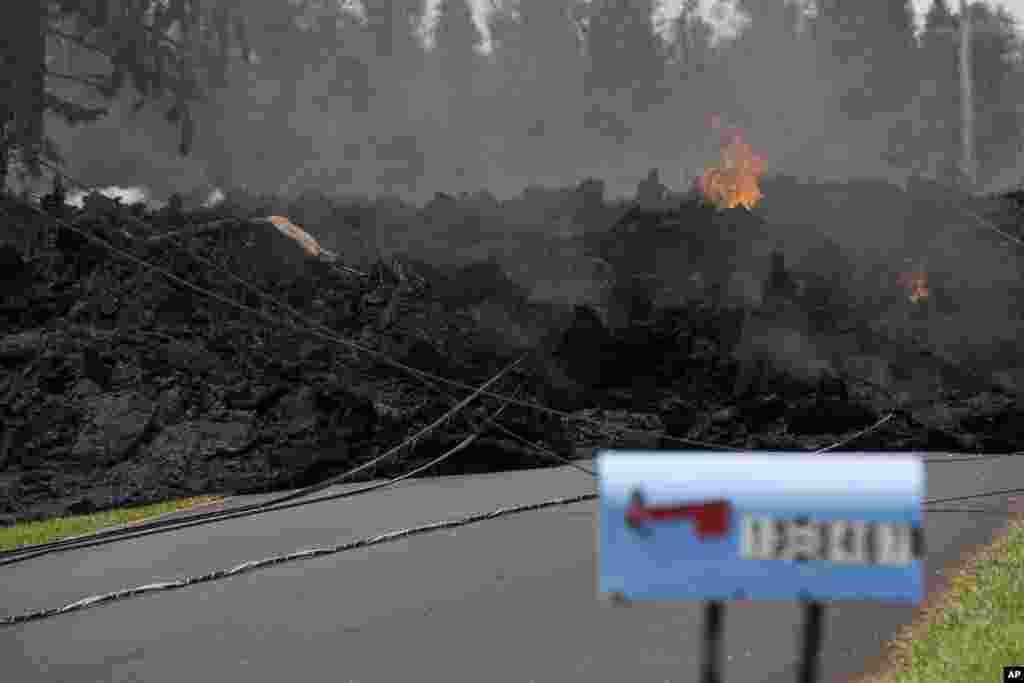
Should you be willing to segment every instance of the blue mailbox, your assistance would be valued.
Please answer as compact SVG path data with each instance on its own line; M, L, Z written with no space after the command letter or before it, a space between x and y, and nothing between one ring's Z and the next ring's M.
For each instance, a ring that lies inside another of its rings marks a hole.
M836 601L874 601L890 603L917 603L922 599L924 538L921 506L924 492L924 465L919 455L878 453L842 454L603 451L598 454L600 483L599 546L599 592L605 596L637 601L691 601L772 600L822 603Z

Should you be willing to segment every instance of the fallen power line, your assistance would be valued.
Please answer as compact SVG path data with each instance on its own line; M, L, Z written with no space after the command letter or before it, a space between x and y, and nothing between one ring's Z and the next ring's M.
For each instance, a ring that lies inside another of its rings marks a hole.
M297 331L312 333L316 336L367 354L394 368L405 372L432 386L427 379L452 385L468 390L475 390L472 386L418 370L394 360L386 355L335 335L333 331L308 319L299 311L287 304L265 293L220 265L204 257L175 239L176 233L149 238L149 240L170 238L173 244L206 265L226 275L262 300L267 301L287 311L306 326L305 330L300 329L292 322L291 327ZM214 293L180 279L140 259L135 258L143 265L199 292L240 309L255 313L268 320L265 315L238 302L220 297ZM586 422L602 427L608 426L603 421L592 419L533 403L519 401L518 405L548 413L568 420ZM741 449L662 434L662 440L715 449L737 451ZM55 167L50 167L84 190L94 190L81 182L65 174ZM128 216L130 221L149 231L151 227L136 217ZM827 450L837 448L864 434L860 433L852 436L845 442L831 446ZM649 433L649 431L626 428L618 428L625 433ZM61 223L62 221L28 204L30 208ZM866 431L870 431L891 419L890 415ZM104 246L116 251L115 247L104 242ZM277 324L282 324L280 320L271 320ZM490 394L495 398L508 398ZM316 334L317 330L327 334Z
M933 454L932 456L924 459L924 463L931 464L960 463L976 463L991 460L1023 456L1024 452L1014 452L1012 453L994 453L988 454L984 453L964 456L966 455L962 453L953 453L944 458Z
M293 322L287 323L295 332L306 333L365 354L387 366L416 378L430 386L432 382L444 384L467 391L476 391L472 385L414 368L391 358L383 353L336 335L333 330L305 318L302 313L285 303L268 295L244 280L185 246L175 243L175 245L203 263L226 275L255 295L289 312L305 325L306 329L301 328ZM140 265L198 293L227 305L254 315L276 325L287 324L263 312L189 282L135 255L121 249L103 239L48 213L30 203L25 203L27 207L39 214L65 227L108 250ZM515 399L492 392L485 392L487 397L496 399L572 421L588 423L603 428L608 426L606 422L556 409L533 402ZM661 435L663 440L693 446L732 451L743 450L717 444L667 435ZM615 427L619 432L649 435L652 431L623 427ZM135 217L127 217L131 222L135 222L149 231L150 227Z
M92 535L21 548L0 553L0 566L22 562L56 552L104 544L127 538L132 538L161 531L168 531L257 513L279 508L282 504L290 502L337 484L399 452L451 418L521 361L521 357L490 379L473 394L459 403L439 418L421 429L381 455L342 474L316 484L268 501L246 505L232 510L203 512L185 518L158 520L127 528L110 530ZM496 417L508 406L507 402L491 419Z
M288 562L331 555L445 529L455 528L514 514L589 501L597 499L597 494L585 494L580 496L554 499L538 503L507 507L487 512L395 531L338 545L304 550L284 555L248 562L226 570L218 570L199 576L182 578L174 581L151 584L82 599L59 608L46 609L19 615L0 618L0 626L8 626L40 620L141 595L178 589L202 583L210 582Z
M9 626L47 619L64 614L147 594L175 590L289 562L315 557L321 557L435 531L463 526L522 512L597 500L599 494L585 494L579 496L554 499L538 503L501 508L490 512L404 529L333 546L303 550L292 553L244 563L231 569L214 571L202 575L140 586L85 598L61 607L45 609L7 617L0 617L0 626ZM1024 492L1024 488L924 502L945 502ZM961 512L1008 516L1014 513L980 509L934 509L927 512ZM450 451L428 464L433 464L467 446L478 435L474 434ZM393 484L396 480L366 488L367 490ZM313 501L304 501L286 506L302 505ZM319 500L341 497L330 496ZM409 473L402 478L413 475Z
M1024 493L1024 488L1011 489L973 494L963 496L949 497L936 499L932 499L923 501L926 505L931 504L955 502L960 501L994 497L1004 495L1012 495Z
M44 544L24 547L0 553L0 566L15 564L56 552L110 544L122 540L182 529L225 520L249 516L273 510L280 510L349 497L389 486L428 468L447 457L449 453L440 458L392 480L353 491L328 495L296 502L287 502L288 496L258 504L246 505L235 509L202 513L174 519L157 520L127 528L115 529ZM510 434L541 452L595 477L596 473L525 439L519 437L509 430ZM336 484L373 463L367 463L331 479ZM868 432L870 428L832 446L814 453L823 453ZM499 411L484 420L490 424L501 427L494 419L508 406L507 402ZM393 453L418 438L417 433L384 455ZM313 491L304 489L298 493L308 494ZM944 459L937 459L933 462L950 462ZM385 456L381 457L372 462L377 462ZM974 459L985 457L977 455ZM466 447L461 444L458 448Z
M338 484L357 473L370 467L415 441L453 415L519 362L522 358L497 375L466 399L440 418L377 458L335 477L272 500L243 506L231 510L211 511L174 519L157 520L126 528L113 529L88 535L0 552L0 566L15 564L56 552L108 544L117 541L165 531L173 531L193 526L246 516L272 510L285 509L292 506L283 504ZM486 418L486 422L501 429L542 453L595 477L596 473L521 437L496 422L496 418L508 405L507 401L498 412ZM872 426L834 445L815 452L822 453L845 444L873 430L893 416L889 415ZM351 492L307 500L303 504L335 499L377 489L375 486ZM398 481L412 474L391 481Z
M28 559L42 553L75 547L80 547L81 543L104 537L111 538L122 537L129 533L140 533L150 529L155 529L174 524L184 523L185 519L157 521L135 527L130 530L121 529L111 530L88 536L29 547L0 553L0 558L18 555L20 559ZM209 512L191 516L197 523L206 520L220 519L222 515L241 513L247 510L263 509L276 504L301 497L335 484L351 475L369 467L394 452L390 451L379 458L358 467L354 470L322 483L293 493L281 498L257 505L247 506L231 511ZM268 319L262 312L225 298L181 279L128 253L123 251L101 239L80 230L75 226L70 225L58 218L50 216L30 204L29 207L93 241L97 241L103 246L143 265L203 294L257 314ZM241 284L263 298L291 312L298 318L308 325L320 327L303 319L302 314L291 307L258 290L250 284L214 263L210 262L186 247L176 245L220 271L224 272ZM385 361L422 378L423 375L451 384L462 384L445 378L434 376L403 365L371 349L366 349L355 343L334 336L329 334L328 339L365 352L378 357ZM893 415L888 415L872 426L840 442L819 451L821 453L840 447L861 436L877 428L890 419ZM575 419L604 426L606 424L598 420L591 420L545 407L526 403L527 407L535 407L568 419ZM717 445L698 442L692 440L664 437L668 440L680 441L692 445L699 445L728 450L741 450ZM543 449L544 454L553 457L569 464L593 476L593 472L574 463L568 459ZM520 437L501 425L488 418L492 424L513 437L535 448L540 447ZM497 397L512 403L525 404L515 399L485 392L486 395ZM647 430L640 430L620 429L625 432L633 431L647 433ZM11 563L18 560L9 559L1 564ZM148 230L149 226L133 218ZM421 435L416 435L408 441L413 441ZM480 392L474 389L474 396Z
M893 418L894 414L890 413L882 418L872 425L864 429L837 443L813 452L816 454L822 454L844 446L856 439L869 433L875 430Z
M1004 510L969 508L929 508L925 511L930 514L933 513L960 513L975 514L999 517L1018 517L1020 513Z
M407 444L412 443L424 433L451 416L472 399L482 394L506 400L502 410L511 402L558 415L567 419L574 419L606 426L602 421L593 420L484 391L497 377L479 389L451 380L420 371L392 360L383 354L329 334L327 339L367 353L384 361L421 379L425 377L458 386L473 389L474 394L451 410L436 423L414 435L395 448L376 459L330 480L264 503L241 507L234 510L204 513L183 519L158 521L128 529L118 529L89 536L19 549L0 554L0 558L8 557L0 565L11 564L60 550L78 547L86 547L165 530L169 531L209 522L236 517L269 509L283 509L292 505L280 506L284 502L294 500L335 484L369 467L397 451ZM29 204L32 209L93 241L97 241L114 253L118 253L205 295L269 319L262 312L218 295L179 278L159 268L69 224L40 210ZM321 327L304 319L300 312L260 291L245 281L180 244L174 244L197 258L229 276L264 299L289 311L308 326ZM547 455L569 464L593 476L593 472L520 437L495 421L497 415L486 418L489 423L515 438ZM884 417L873 425L833 445L815 452L823 453L840 447L874 430L892 418L892 414ZM312 503L376 489L412 475L408 473L394 480L345 494L317 498L306 502ZM741 450L684 439L666 437L666 440L676 440L692 445L698 445L728 450ZM645 430L620 429L625 432L631 431L649 433ZM952 462L957 461L940 459L936 462ZM974 457L960 460L978 460ZM149 229L142 221L136 221ZM522 361L521 357L513 366ZM280 320L271 321L280 324ZM509 370L511 366L498 375ZM421 471L424 467L413 471Z

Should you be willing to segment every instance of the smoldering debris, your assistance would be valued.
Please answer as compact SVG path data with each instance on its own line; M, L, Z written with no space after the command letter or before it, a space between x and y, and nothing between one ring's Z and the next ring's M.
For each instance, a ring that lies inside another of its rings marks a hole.
M62 512L87 498L94 507L157 500L186 493L264 491L318 481L361 461L449 409L451 397L332 339L332 335L418 369L473 385L528 350L531 359L500 391L587 419L583 422L511 405L501 422L520 436L567 455L609 442L680 447L674 438L741 449L819 449L834 444L893 413L894 417L848 446L864 450L909 449L1007 450L1021 447L1015 427L1020 355L1007 336L1014 329L1021 286L1006 275L1018 267L1013 251L983 239L970 252L967 225L914 194L883 188L905 208L859 210L874 197L872 188L827 188L763 180L759 205L721 210L694 195L642 206L602 198L580 203L579 187L507 201L450 195L424 211L399 202L338 202L322 196L290 201L231 192L215 208L143 210L120 205L65 209L64 221L199 288L249 308L241 310L116 256L66 227L25 249L29 229L45 236L55 226L10 199L3 255L11 273L0 281L0 374L2 518L6 522ZM478 425L471 410L468 423L451 422L400 462L384 463L366 476L396 475L435 456L438 448ZM851 205L870 220L863 232L903 231L904 249L890 253L838 238L833 226L850 221ZM526 446L467 454L465 468L507 468L554 464ZM331 263L295 242L291 233L253 219L279 215L337 258ZM908 254L913 268L927 262L927 293L916 297L905 287ZM1007 230L1020 230L1006 202L993 202L992 218ZM580 227L567 239L549 221L556 214ZM300 312L303 319L255 294L254 288ZM331 332L325 336L302 331L307 321ZM965 255L962 263L948 256L954 245ZM960 286L973 276L990 284ZM445 258L430 258L443 245Z

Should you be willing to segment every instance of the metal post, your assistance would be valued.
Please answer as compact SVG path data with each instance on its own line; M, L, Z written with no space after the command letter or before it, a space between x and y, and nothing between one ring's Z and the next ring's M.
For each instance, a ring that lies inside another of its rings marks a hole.
M721 683L722 679L721 661L722 645L724 604L719 601L710 601L705 604L705 619L704 640L701 683Z
M804 615L803 638L800 665L798 676L798 683L814 683L818 681L820 653L823 631L822 625L824 605L819 602L812 601L803 603Z

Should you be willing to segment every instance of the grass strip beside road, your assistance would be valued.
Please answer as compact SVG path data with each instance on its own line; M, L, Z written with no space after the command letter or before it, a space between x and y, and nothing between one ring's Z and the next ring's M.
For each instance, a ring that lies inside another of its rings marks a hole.
M1016 522L991 545L976 555L951 580L949 588L936 605L925 613L922 619L905 631L892 645L890 665L883 673L864 679L860 683L974 683L1003 680L1003 666L1024 665L1024 523Z
M197 507L213 504L224 500L224 496L198 496L143 506L113 509L99 512L23 523L0 529L0 551L16 549L25 546L55 541L91 533L103 529L145 521L167 514Z

